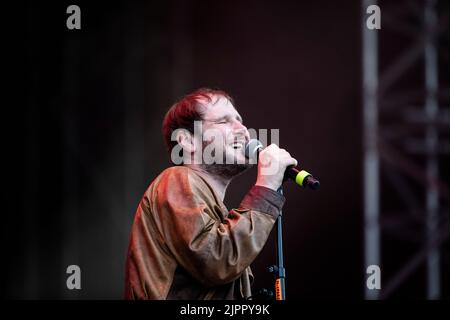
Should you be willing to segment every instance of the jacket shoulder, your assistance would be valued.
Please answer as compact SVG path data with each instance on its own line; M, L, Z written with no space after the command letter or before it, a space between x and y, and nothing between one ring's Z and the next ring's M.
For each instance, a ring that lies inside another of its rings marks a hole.
M198 175L194 173L192 169L184 166L174 166L166 169L162 172L159 175L154 181L151 186L151 188L166 189L174 192L181 189L186 192L195 189L200 185L204 185L205 183Z
M152 189L158 189L162 193L184 193L182 194L204 198L214 198L214 193L208 183L190 168L183 166L174 166L164 170L154 181Z
M160 175L154 180L159 182L163 181L171 183L183 184L187 182L188 182L189 178L192 174L189 172L192 170L184 166L174 166L166 169L162 172L161 171Z

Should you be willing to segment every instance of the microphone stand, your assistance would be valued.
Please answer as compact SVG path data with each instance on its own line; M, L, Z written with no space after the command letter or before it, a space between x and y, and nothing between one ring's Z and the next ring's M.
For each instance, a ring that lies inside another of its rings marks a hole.
M282 212L280 209L280 213L277 218L277 259L276 265L269 267L269 271L275 275L275 294L276 300L286 300L285 291L285 273L283 252L282 231ZM282 186L276 191L283 195Z
M277 219L277 254L276 265L269 266L269 271L275 275L275 286L276 300L286 300L285 291L285 274L282 239L282 213L281 209ZM285 175L283 179L283 182L289 178L299 185L303 187L307 186L315 191L320 187L320 183L310 174L304 170L297 169L292 165L285 170ZM259 153L263 148L261 142L256 139L251 139L247 144L245 148L245 154L247 158L259 160ZM260 290L260 295L267 298L271 297L274 294L266 289ZM282 195L283 193L282 186L276 191Z

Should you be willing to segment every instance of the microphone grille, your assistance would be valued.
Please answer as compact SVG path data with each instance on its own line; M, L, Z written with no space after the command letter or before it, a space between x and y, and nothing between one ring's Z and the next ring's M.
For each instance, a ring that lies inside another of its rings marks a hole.
M255 139L250 139L245 148L245 156L250 159L256 160L257 158L258 151L263 148L263 146L261 142L259 140Z

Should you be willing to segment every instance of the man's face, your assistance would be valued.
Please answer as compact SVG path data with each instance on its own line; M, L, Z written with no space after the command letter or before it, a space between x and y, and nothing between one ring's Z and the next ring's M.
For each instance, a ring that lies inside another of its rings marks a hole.
M203 132L203 145L212 148L217 152L223 152L224 163L231 165L244 164L248 162L245 156L245 147L250 137L249 132L242 122L242 118L229 100L222 96L213 96L211 101L203 111L203 122L202 120Z

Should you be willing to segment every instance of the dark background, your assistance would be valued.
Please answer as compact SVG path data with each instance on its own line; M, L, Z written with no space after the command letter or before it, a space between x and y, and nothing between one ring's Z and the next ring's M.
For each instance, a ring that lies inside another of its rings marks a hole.
M4 178L7 188L2 197L6 206L3 223L4 273L1 280L2 298L39 299L121 299L123 292L125 258L130 228L136 207L147 186L169 163L160 132L162 117L175 100L199 87L218 87L231 94L248 128L280 128L280 144L299 160L300 165L321 179L322 187L318 192L300 189L293 185L285 186L286 199L284 239L288 298L327 298L362 299L366 278L363 257L363 235L361 13L359 1L172 1L155 2L89 2L85 1L52 3L28 2L19 11L21 29L14 38L18 44L20 77L16 79L19 91L13 104L12 129L6 135L9 150ZM272 277L266 268L275 262L274 232L253 265L256 280L254 288L272 288ZM254 170L236 179L228 190L225 204L235 208L255 180ZM424 271L418 270L409 286L398 289L399 297L424 297ZM80 265L82 273L82 291L69 291L66 287L66 267L72 264ZM66 9L72 3L81 7L81 30L68 30ZM398 263L395 252L386 258Z

